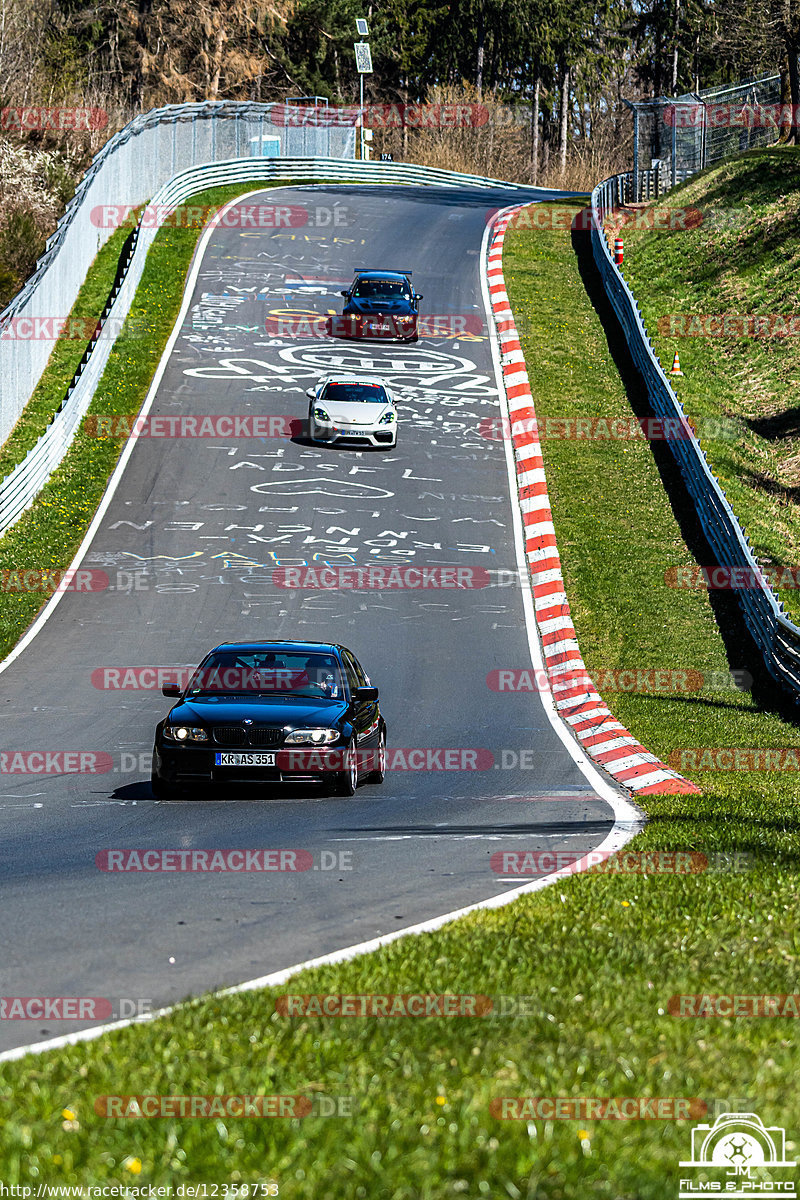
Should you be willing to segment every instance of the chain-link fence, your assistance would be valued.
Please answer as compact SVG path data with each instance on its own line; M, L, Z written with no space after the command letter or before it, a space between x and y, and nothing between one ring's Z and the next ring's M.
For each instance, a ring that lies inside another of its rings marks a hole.
M634 112L634 175L637 181L636 199L645 200L685 179L689 175L724 158L749 149L774 144L791 122L791 109L783 104L781 75L770 75L726 87L712 88L670 99L662 97L637 103L625 102Z
M288 106L239 102L210 102L166 107L137 117L102 148L78 187L33 274L19 294L0 315L0 445L4 441L22 411L42 373L53 348L53 331L68 317L93 258L119 225L119 214L127 208L144 204L169 180L182 170L201 164L260 157L270 160L286 157L354 159L356 114L325 120L314 107L306 113Z

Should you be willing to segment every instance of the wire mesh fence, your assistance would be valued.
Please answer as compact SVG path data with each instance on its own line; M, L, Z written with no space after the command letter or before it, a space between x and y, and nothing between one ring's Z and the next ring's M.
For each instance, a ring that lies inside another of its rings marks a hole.
M636 103L626 102L634 113L634 174L638 180L636 200L647 200L683 180L691 174L723 159L750 149L775 144L791 124L791 108L784 100L781 75L774 74L739 83L733 86L712 88L670 99L662 97Z

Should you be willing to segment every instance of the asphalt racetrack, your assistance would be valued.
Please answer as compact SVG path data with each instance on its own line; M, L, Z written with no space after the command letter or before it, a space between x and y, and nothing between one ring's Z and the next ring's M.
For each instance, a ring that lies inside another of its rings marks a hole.
M496 432L500 413L478 265L489 210L519 201L519 193L432 188L319 186L269 191L241 203L288 204L307 211L308 223L288 228L219 228L208 242L186 316L149 415L276 415L296 422L276 437L141 437L81 567L108 575L108 588L65 595L37 636L0 676L5 771L0 774L0 900L4 997L106 997L109 1020L145 1002L156 1008L215 987L235 984L502 893L532 877L505 879L492 869L491 856L506 849L587 851L602 842L614 822L611 807L595 794L554 732L536 692L497 692L486 681L492 671L532 666L514 540L506 451ZM447 758L427 757L432 769L411 769L402 754L381 787L363 783L352 800L299 790L268 794L242 792L157 803L148 786L153 729L171 705L155 687L119 688L119 667L191 666L223 639L333 640L352 648L379 689L391 750L477 749L471 769L439 769ZM297 336L292 320L336 310L354 266L411 268L424 313L469 318L411 346ZM308 389L324 372L340 369L375 372L387 379L400 398L399 446L389 452L309 446L302 433ZM289 848L311 851L314 867L301 872L110 872L99 869L96 857L109 849ZM317 590L280 587L272 573L287 566L376 566L469 567L486 587ZM16 773L14 753L85 752L105 771ZM0 1020L0 1050L71 1032L81 1021Z

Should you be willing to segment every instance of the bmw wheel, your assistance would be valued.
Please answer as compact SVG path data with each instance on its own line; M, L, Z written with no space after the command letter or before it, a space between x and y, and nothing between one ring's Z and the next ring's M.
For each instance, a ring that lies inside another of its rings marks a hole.
M336 789L339 794L346 796L354 796L358 783L358 762L355 741L351 741L346 751L344 762L344 769L337 774Z
M377 757L374 768L370 773L368 777L368 782L378 784L382 783L385 779L386 767L386 735L384 730L381 729L379 745L377 751Z

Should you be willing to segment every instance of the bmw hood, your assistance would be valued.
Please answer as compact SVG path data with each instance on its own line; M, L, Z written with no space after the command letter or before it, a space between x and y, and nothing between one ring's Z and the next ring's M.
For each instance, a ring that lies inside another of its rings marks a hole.
M325 701L315 697L287 697L276 700L275 696L239 695L222 694L188 697L175 705L168 716L169 724L240 724L246 719L252 719L254 726L327 726L336 724L346 712L347 704L341 700Z

